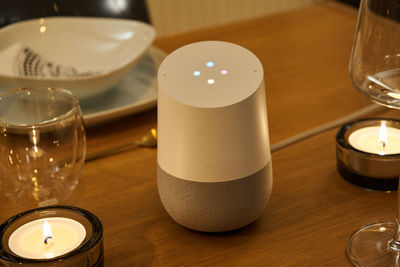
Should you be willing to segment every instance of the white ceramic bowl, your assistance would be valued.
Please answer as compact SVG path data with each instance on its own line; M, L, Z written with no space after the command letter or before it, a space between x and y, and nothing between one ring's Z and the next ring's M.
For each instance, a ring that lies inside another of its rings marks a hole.
M152 26L138 21L121 19L105 18L73 17L52 17L31 20L15 23L0 29L0 91L4 90L22 87L43 86L59 87L70 90L78 98L86 98L103 92L110 88L122 78L138 61L151 45L155 36L155 31Z

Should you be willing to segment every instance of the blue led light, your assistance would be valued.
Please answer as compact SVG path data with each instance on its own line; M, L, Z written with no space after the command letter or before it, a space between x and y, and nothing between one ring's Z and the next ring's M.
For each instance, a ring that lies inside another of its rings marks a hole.
M209 60L206 64L207 67L213 67L214 66L214 62L210 61Z
M193 75L196 76L200 76L201 72L200 74L200 71L197 71L197 70L193 72Z

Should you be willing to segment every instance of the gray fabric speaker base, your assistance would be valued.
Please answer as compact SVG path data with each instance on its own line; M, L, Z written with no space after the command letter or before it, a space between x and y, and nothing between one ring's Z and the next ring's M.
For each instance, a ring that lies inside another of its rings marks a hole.
M166 172L158 165L158 189L161 201L169 215L179 224L194 230L208 232L215 232L228 231L240 228L249 224L258 218L264 209L270 197L272 186L272 167L270 161L264 168L252 175L240 179L223 182L214 182L210 183L202 182L195 182L181 179L171 175Z

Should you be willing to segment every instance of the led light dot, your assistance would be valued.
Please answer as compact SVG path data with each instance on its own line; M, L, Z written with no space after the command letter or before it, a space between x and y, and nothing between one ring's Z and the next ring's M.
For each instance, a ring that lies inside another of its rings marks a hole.
M209 60L206 64L207 67L213 67L214 66L214 62L210 61Z
M219 72L223 75L224 75L228 74L228 71L224 69Z
M208 79L207 83L210 84L214 84L215 83L214 79Z
M194 71L193 74L195 76L200 76L201 72L200 74L200 71Z

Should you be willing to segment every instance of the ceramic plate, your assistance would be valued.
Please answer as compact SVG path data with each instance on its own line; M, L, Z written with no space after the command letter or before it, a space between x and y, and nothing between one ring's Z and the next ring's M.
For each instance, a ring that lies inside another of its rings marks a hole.
M134 68L125 75L116 86L100 95L80 101L81 108L84 115L85 125L90 126L124 116L129 114L133 114L156 106L157 100L157 74L158 68L162 61L166 57L166 53L155 47L151 47L148 51L142 58Z
M69 90L80 99L86 98L106 91L118 82L135 65L148 49L154 39L155 31L152 26L138 21L124 19L81 17L52 17L24 21L15 23L0 29L0 82L2 90L22 87L43 86L50 86L64 88Z

